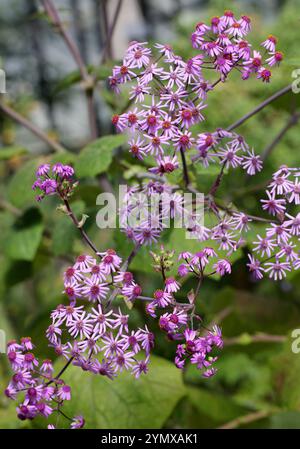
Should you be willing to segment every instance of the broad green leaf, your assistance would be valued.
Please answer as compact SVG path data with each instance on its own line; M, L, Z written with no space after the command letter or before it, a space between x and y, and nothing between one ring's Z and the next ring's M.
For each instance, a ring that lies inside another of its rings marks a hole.
M42 237L43 227L42 219L39 210L35 208L31 208L26 211L23 216L17 219L8 234L7 239L4 245L5 253L8 257L14 260L19 260L32 261L34 258Z
M29 152L28 151L26 148L18 146L6 146L8 147L0 148L0 160L8 160L12 158L13 157L23 155Z
M79 368L71 366L62 377L72 388L72 400L64 405L64 410L70 417L80 413L85 417L87 428L108 428L112 429L139 428L161 428L173 410L178 401L185 395L186 391L182 381L181 371L175 368L174 364L162 358L152 355L148 374L136 379L128 373L123 373L112 381L104 377L92 375L83 371Z
M78 177L92 177L98 174L105 172L109 167L112 161L113 157L113 150L125 143L126 139L125 135L108 135L100 138L92 142L83 148L75 164L75 169Z
M8 188L8 196L13 205L17 207L23 208L35 202L35 195L32 189L32 185L36 178L35 174L37 169L39 165L39 159L32 159L27 162L15 173L10 182Z

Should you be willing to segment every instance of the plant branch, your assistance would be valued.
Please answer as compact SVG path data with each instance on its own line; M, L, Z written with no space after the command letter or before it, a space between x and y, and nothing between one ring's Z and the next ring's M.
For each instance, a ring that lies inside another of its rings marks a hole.
M43 5L46 12L52 24L57 30L63 39L71 54L74 60L78 67L85 90L86 97L90 128L91 132L91 136L93 140L97 138L98 133L97 128L96 113L93 100L94 84L94 80L89 74L82 58L79 50L76 44L70 35L66 30L60 18L57 10L52 0L42 0Z
M103 63L106 59L109 52L109 49L111 49L111 43L113 35L117 22L120 12L122 4L122 0L118 0L118 1L114 14L112 21L110 25L107 29L106 41L105 42L103 51L101 59L101 63Z
M262 154L262 160L264 161L271 153L276 146L281 140L289 129L294 126L298 123L300 117L300 113L293 113L285 125L282 129L274 139L264 150Z
M241 425L249 424L256 421L267 417L271 415L274 411L275 410L263 410L255 412L254 412L237 418L219 427L219 429L233 429L237 428Z
M96 247L86 233L80 224L71 207L68 200L67 199L63 199L67 212L70 217L75 225L79 230L83 239L92 250L98 255L99 252L98 251Z
M54 151L60 153L66 151L64 147L60 144L51 138L43 131L23 116L17 112L9 106L0 101L0 110L16 122L20 124L29 130L35 135L43 141Z
M256 343L284 343L287 339L287 337L282 335L273 335L262 333L258 333L254 335L243 334L239 336L230 338L224 339L224 345L228 346L233 345L242 345Z
M184 151L181 147L180 149L180 152L182 161L183 169L183 175L185 186L188 187L190 183L189 175L185 156Z

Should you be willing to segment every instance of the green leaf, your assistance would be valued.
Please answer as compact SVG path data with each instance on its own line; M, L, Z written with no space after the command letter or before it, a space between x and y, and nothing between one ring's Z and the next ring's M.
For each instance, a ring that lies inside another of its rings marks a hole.
M61 92L81 82L82 78L79 70L74 70L68 74L57 83L52 94L56 95ZM105 80L111 73L111 67L101 65L96 67L91 65L90 64L87 68L89 74L94 75L96 80Z
M17 219L8 234L7 239L4 245L5 254L13 260L17 260L32 261L34 258L42 237L43 229L42 217L38 209L34 208L31 208L24 213L21 217Z
M8 196L13 205L22 208L34 203L34 193L32 190L32 185L34 182L36 177L35 173L39 165L39 160L34 159L27 162L16 172L12 178L8 187Z
M12 158L13 157L23 155L29 152L28 151L26 148L18 146L8 146L0 149L0 160L8 160Z
M188 396L189 400L201 414L207 416L217 422L221 423L232 420L237 417L247 413L247 410L240 406L235 403L231 398L226 396L221 393L216 393L200 388L188 387Z
M92 142L85 147L81 152L75 164L75 168L76 172L79 177L91 177L104 172L108 169L112 161L113 157L113 150L125 143L126 139L125 135L109 135L98 139Z
M161 428L173 410L178 401L185 395L185 388L182 381L181 373L171 362L156 356L151 356L149 372L145 375L136 380L130 373L123 373L112 381L105 377L92 375L72 366L64 373L63 380L72 387L72 400L64 405L64 412L70 416L81 414L85 417L87 428L108 428L112 429L139 428Z

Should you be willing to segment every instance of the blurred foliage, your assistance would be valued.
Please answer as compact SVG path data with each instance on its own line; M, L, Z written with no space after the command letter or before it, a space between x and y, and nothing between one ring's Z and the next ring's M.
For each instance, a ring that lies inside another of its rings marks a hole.
M86 414L88 426L101 428L152 427L197 428L218 427L240 418L243 427L300 428L300 356L292 353L289 339L284 343L254 343L251 336L261 332L289 336L292 330L300 325L300 273L279 284L265 280L259 283L252 282L245 267L245 249L236 254L232 276L222 279L215 277L204 282L197 307L206 324L223 316L221 324L225 338L238 337L236 343L225 347L218 362L219 374L210 380L203 380L191 365L183 375L171 363L176 345L166 340L139 303L131 312L132 325L140 325L145 321L156 334L156 344L149 375L137 381L125 375L113 382L91 376L71 367L65 377L75 386L69 412ZM81 149L76 148L61 154L34 153L16 138L16 126L6 117L1 117L1 136L3 146L0 151L1 196L0 271L0 328L5 329L9 338L31 335L36 345L37 356L54 357L44 335L51 309L61 302L62 272L77 254L86 250L71 222L55 208L59 202L50 197L37 207L31 187L37 165L41 162L61 160L74 163L80 183L71 203L77 215L88 214L85 228L100 249L115 247L124 258L130 253L132 246L119 231L99 231L95 222L97 210L95 199L100 192L99 175L105 172L115 187L122 181L133 182L136 174L147 169L142 163L136 163L119 147L124 141L123 136L104 136ZM279 47L285 54L285 60L280 69L274 71L272 82L268 86L256 81L242 82L236 75L229 82L220 85L209 95L209 105L205 112L205 132L228 126L274 92L292 81L291 72L300 65L299 34L299 1L286 1L275 22L267 22L254 12L252 43L255 48L270 32L279 37ZM264 171L251 180L236 169L234 176L226 175L218 194L220 201L225 199L240 208L256 215L260 213L258 204L265 182L280 164L299 166L299 125L289 131L267 159ZM239 128L248 143L260 154L287 121L292 108L299 105L299 96L290 94L277 101ZM132 263L132 268L146 295L160 286L160 278L152 269L148 249L143 249ZM90 66L88 71L95 74L100 82L99 94L110 113L122 110L126 105L126 97L117 98L107 91L103 81L108 69ZM187 39L194 24L175 17L177 36L173 47L185 57L194 54ZM199 245L192 240L183 240L180 229L165 233L164 244L168 249L196 251ZM0 397L0 428L30 426L16 420L13 404ZM78 72L73 72L58 81L53 90L54 96L75 88L79 80ZM191 166L193 179L202 191L210 185L215 173ZM36 100L25 95L10 100L18 111L29 116ZM239 12L243 2L215 0L209 3L211 10L206 15L218 14L225 6ZM4 355L0 355L0 385L3 390L10 376ZM184 296L193 288L193 282L188 280L181 291ZM248 423L245 417L254 413L261 418ZM32 425L44 427L44 422L37 421ZM249 246L256 235L249 234Z

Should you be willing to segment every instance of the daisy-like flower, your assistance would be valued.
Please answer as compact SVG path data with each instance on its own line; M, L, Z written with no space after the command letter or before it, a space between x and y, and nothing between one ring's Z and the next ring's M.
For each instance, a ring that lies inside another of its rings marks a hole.
M127 352L119 351L112 360L112 362L115 367L115 371L118 372L122 372L124 369L127 370L131 369L134 362L135 362L134 357L135 354L132 352Z
M124 62L131 68L137 68L142 69L140 68L145 67L149 64L151 53L151 49L147 48L142 45L138 46L137 46L133 49L127 52Z
M116 374L112 365L112 364L111 360L109 360L103 359L102 362L100 362L96 359L94 362L94 372L103 376L107 376L108 378L112 380L116 375Z
M168 156L160 157L160 155L157 159L157 166L149 169L149 171L155 174L161 175L161 176L167 173L171 173L176 169L178 168L179 164L178 165L178 160L176 155L172 156L174 157Z
M79 415L73 418L71 423L70 425L71 429L78 429L83 428L85 424L85 420L84 420L83 416Z
M277 254L277 256L278 258L285 257L287 262L290 262L298 260L298 254L293 250L298 247L294 244L282 243L278 245L281 249Z
M76 270L77 269L84 273L89 272L91 266L95 265L96 264L96 260L91 256L87 255L82 255L78 256L74 265L74 269Z
M114 114L111 119L112 124L115 128L117 132L122 132L126 129L127 125L127 120L125 116L126 115L122 115Z
M295 181L290 187L290 191L288 196L288 200L290 203L294 203L299 206L300 202L300 183L297 177Z
M167 89L172 89L175 84L178 88L182 88L184 87L184 83L181 70L180 67L177 67L169 66L169 70L164 72L160 75L160 79L164 81L167 81L167 86L166 84Z
M62 400L70 400L71 398L71 387L67 385L62 385L64 386L59 387L57 394L58 397Z
M266 253L267 257L270 257L272 252L276 246L277 245L273 242L275 241L268 238L262 238L261 236L257 235L258 241L253 242L254 245L258 245L252 249L254 250L252 251L259 252L263 258Z
M261 159L259 155L255 155L253 149L250 151L248 151L248 156L244 156L243 159L241 166L246 170L247 174L251 176L256 174L256 173L261 171L263 164Z
M282 61L284 57L283 53L279 51L274 51L276 52L270 53L271 55L270 57L266 59L266 61L270 67L272 67L276 65L279 66Z
M267 228L267 238L270 238L275 237L278 243L285 243L289 240L290 236L289 230L288 230L284 224L280 225L271 222L271 226Z
M88 301L95 302L101 302L101 300L105 299L109 290L106 283L101 283L98 281L93 279L87 278L85 278L83 287L82 288L81 292L84 297L88 299Z
M133 139L128 142L129 144L129 152L132 153L133 156L140 160L143 160L146 154L147 148L146 150L145 142L139 135L138 137L135 141L135 139Z
M156 305L159 307L163 308L165 307L172 302L172 297L170 293L166 291L162 290L156 290L153 296L155 305Z
M161 95L161 99L171 112L173 112L176 108L184 106L187 93L184 89L185 88L178 88L175 92L171 91L170 93L164 94Z
M21 340L21 344L24 351L31 351L34 347L34 345L32 343L31 337L22 337Z
M33 385L34 381L33 383L32 374L25 368L17 371L12 377L11 384L15 387L19 389L21 389L25 388L26 385Z
M271 35L269 35L267 39L260 44L267 50L272 53L274 53L276 49L277 39L275 36Z
M130 100L134 100L135 103L139 102L140 103L144 101L145 97L145 95L149 95L150 93L150 87L143 85L138 82L135 86L133 86L130 92L129 97Z
M89 337L91 333L93 328L92 323L92 319L88 316L84 310L76 319L70 321L68 325L68 330L71 336L75 338L79 335L80 339L87 338Z
M104 273L109 274L115 271L120 267L121 263L121 258L116 254L115 250L111 249L110 249L103 253L98 253L102 256L101 267L102 268L103 268Z
M62 332L62 331L58 324L54 324L54 323L47 328L46 332L46 336L48 340L52 343L56 344L61 336Z
M164 151L164 149L163 145L169 145L169 143L167 137L163 135L162 136L156 135L158 134L150 135L145 134L144 137L147 139L149 139L149 143L145 146L145 151L155 155L163 155Z
M146 222L145 224L144 224L136 231L135 236L136 241L141 245L150 245L153 243L157 242L161 232L161 230L153 226L154 227L148 226Z
M146 374L148 371L149 360L149 356L147 356L145 360L140 360L135 362L134 366L132 368L132 373L137 380L141 375L142 374Z
M285 277L286 277L287 271L291 271L291 267L289 263L287 262L281 262L278 259L274 262L265 263L265 272L269 273L270 278L276 280L274 281L281 280Z
M118 333L128 332L128 323L129 315L123 315L119 307L119 309L118 313L116 312L113 313L114 321L113 328L115 329L119 329Z
M28 370L33 370L37 365L38 367L39 363L34 354L29 352L24 354L23 364L24 368Z
M253 71L256 72L259 70L262 64L262 57L259 51L254 50L253 53L253 57L248 60L244 62L244 65L248 67L248 69Z
M92 266L91 266L90 270L91 278L92 282L100 282L106 279L106 274L103 270L103 268L100 264L96 264Z
M296 217L291 216L293 215L287 214L286 213L286 218L287 216L290 220L285 221L284 224L286 227L290 229L291 236L292 235L296 236L300 235L300 211L296 216Z
M120 83L124 83L131 80L133 78L135 78L135 74L128 65L123 64L122 66L115 66L113 69L113 76L117 79L118 79Z
M68 267L65 271L63 276L64 282L65 284L69 284L77 282L80 282L82 278L82 274L80 270L73 267Z
M269 199L265 200L260 200L263 204L262 208L272 215L276 215L285 211L285 206L286 202L285 199L281 199L275 198L275 191L271 192L267 190L266 192Z
M50 169L50 164L43 164L39 166L36 172L36 176L39 177L45 176L49 173Z
M184 132L178 131L176 136L174 137L173 141L174 145L177 150L181 150L186 151L186 150L191 148L194 143L194 138L192 137L192 133L185 130Z
M247 262L247 266L252 275L253 275L254 279L258 280L263 278L264 269L262 268L259 260L254 257L250 254L248 254L249 262L248 264Z
M123 348L123 344L119 334L115 337L112 332L109 333L105 334L102 338L102 349L104 352L105 357L113 357L117 354L122 352Z
M65 286L63 293L64 293L68 296L70 300L75 300L82 297L82 285L76 282L78 281L74 280L69 283L66 283Z
M231 146L227 144L225 148L221 149L218 151L218 155L221 159L222 164L224 164L226 169L230 167L235 168L242 164L242 158L240 157L236 154L238 150L238 149Z
M94 327L93 326L94 332L99 332L99 335L103 335L107 330L107 328L112 328L114 324L114 319L110 318L113 312L113 310L109 310L107 313L103 312L102 306L98 303L97 308L93 308L90 315L91 322L93 323Z
M155 338L153 333L149 331L147 326L145 324L145 328L144 329L140 329L141 331L141 344L147 355L149 355L150 352L154 345L154 338Z
M134 282L130 283L132 284L123 285L125 286L122 289L122 294L130 301L132 301L137 298L142 294L142 287Z
M130 348L131 351L135 354L137 354L140 350L141 332L142 331L138 330L137 331L133 331L132 330L130 334L123 334L121 340L123 344L123 350L125 351Z
M263 82L270 82L270 79L272 75L271 71L263 67L260 67L257 72L257 77L258 79L262 79Z
M48 373L52 373L54 370L54 368L51 360L47 359L45 359L42 363L40 369L41 372Z
M234 213L232 219L231 218L231 222L236 228L236 229L242 232L243 231L248 231L249 229L249 223L252 222L252 219L250 218L245 214L241 212L237 213Z
M211 368L207 370L204 372L203 372L202 376L205 378L209 378L213 376L217 373L217 369L213 367L214 368Z
M215 272L219 274L222 276L224 276L226 274L230 274L231 272L231 265L229 261L224 259L222 259L217 262L217 263L213 265L213 268L217 271Z
M288 174L280 174L278 175L273 175L273 179L269 186L271 193L275 192L278 195L283 195L288 193L291 192L293 184L288 178Z
M180 288L180 284L176 281L174 277L169 277L165 279L165 291L168 293L176 293Z

